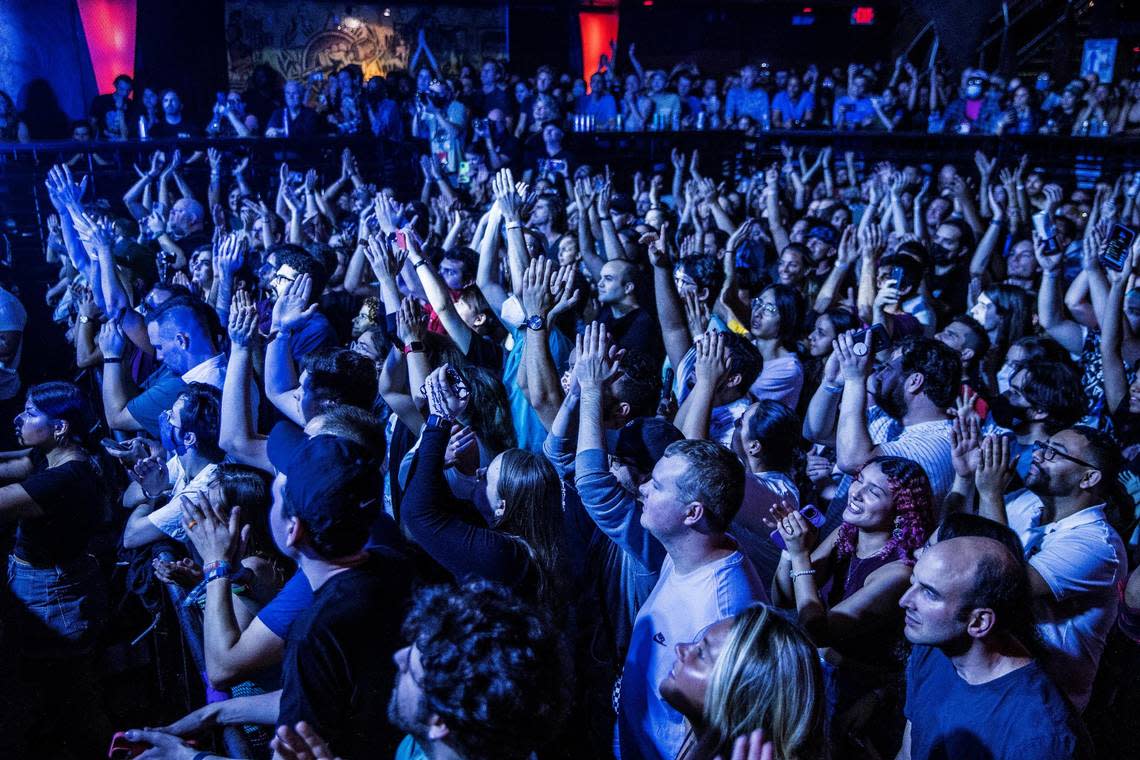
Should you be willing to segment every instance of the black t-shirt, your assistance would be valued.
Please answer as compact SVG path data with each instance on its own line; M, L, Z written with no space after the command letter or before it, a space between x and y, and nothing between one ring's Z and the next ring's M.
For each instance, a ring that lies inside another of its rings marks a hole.
M278 723L292 725L303 719L328 741L337 756L349 758L392 756L401 735L387 720L387 706L396 677L393 653L403 645L400 630L410 595L411 568L405 556L391 549L370 549L367 563L331 576L314 594L313 603L295 620L289 631L284 659L282 692Z
M87 459L67 462L49 469L44 461L21 485L44 514L40 517L20 520L17 527L14 551L17 557L35 565L61 565L76 559L86 551L88 541L104 518L104 494L101 482L92 463Z
M598 319L607 328L616 344L623 349L632 349L642 352L653 359L663 361L664 357L664 349L660 328L647 310L639 307L621 317L615 317L611 307L606 306L599 312Z
M202 128L192 123L184 117L178 124L170 124L164 119L160 119L150 128L148 135L150 138L155 139L179 137L190 138L203 136L204 132Z
M517 102L511 93L501 86L497 86L488 94L480 88L472 98L472 111L480 117L485 117L492 109L499 109L508 117L517 114Z

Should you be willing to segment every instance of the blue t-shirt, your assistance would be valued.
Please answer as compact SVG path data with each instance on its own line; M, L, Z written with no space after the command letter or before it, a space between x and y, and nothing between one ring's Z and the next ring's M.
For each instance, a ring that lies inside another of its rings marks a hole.
M142 393L130 400L127 404L126 409L144 430L154 438L159 438L158 418L161 413L171 408L178 396L188 385L164 364L150 375L144 383L144 389Z
M290 342L290 350L293 360L298 363L309 353L320 348L339 345L339 341L334 329L328 319L318 311L309 318L295 331Z
M833 108L833 122L836 128L855 128L876 117L874 108L869 97L856 98L851 96L844 96L837 99Z
M772 102L772 111L779 111L785 125L789 122L797 121L804 122L807 112L813 110L814 100L812 93L806 90L801 92L794 104L785 90L777 93Z
M262 608L257 616L268 629L283 640L287 638L289 628L302 611L311 606L313 598L313 590L305 574L298 570L271 601Z
M516 434L518 447L530 451L540 453L547 434L545 427L524 393L518 386L517 374L525 353L525 344L528 330L512 330L514 344L504 361L503 381L507 391L509 405ZM573 349L573 343L557 328L548 331L548 343L555 367L561 372L568 364L569 355Z
M907 668L906 716L911 723L910 757L914 760L1063 760L1087 756L1083 730L1073 709L1036 661L986 683L971 685L959 676L949 658L937 648L914 645Z

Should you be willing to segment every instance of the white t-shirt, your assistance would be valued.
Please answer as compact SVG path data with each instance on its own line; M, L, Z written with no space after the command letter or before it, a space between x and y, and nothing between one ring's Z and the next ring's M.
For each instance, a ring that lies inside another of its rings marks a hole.
M803 368L797 356L793 354L765 361L761 373L751 387L751 393L758 400L770 399L780 402L790 409L795 409L803 386Z
M707 626L741 611L757 601L768 601L768 596L751 564L738 550L723 559L708 563L685 575L678 573L670 556L664 560L657 584L637 614L621 679L618 701L617 744L619 758L626 760L674 760L684 740L687 729L684 717L660 698L659 685L668 675L676 659L675 645L698 640Z
M184 494L193 494L206 491L216 475L217 465L212 463L208 464L193 478L189 479L177 456L173 456L167 463L169 482L173 485L170 501L147 515L147 519L158 529L175 540L186 541L187 536L181 522L182 517L180 496Z
M1034 604L1037 629L1050 653L1042 664L1080 712L1089 702L1093 683L1107 637L1117 617L1119 598L1118 590L1127 575L1127 557L1122 540L1106 519L1103 504L1087 508L1060 520L1040 525L1043 508L1040 498L1026 489L1012 495L1006 506L1009 525L1019 536L1025 546L1028 562L1042 577L1053 593L1053 599L1037 599Z

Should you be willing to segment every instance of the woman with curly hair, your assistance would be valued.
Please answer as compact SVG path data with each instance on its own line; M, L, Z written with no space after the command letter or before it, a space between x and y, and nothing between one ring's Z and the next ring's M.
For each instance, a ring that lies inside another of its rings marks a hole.
M691 730L676 760L707 760L714 757L730 757L735 740L759 729L772 745L773 756L786 760L822 760L828 756L824 729L825 697L820 662L812 643L801 630L767 606L758 604L710 626L699 640L676 646L677 661L659 688L664 700L684 715Z
M844 743L873 742L884 753L902 727L896 698L905 660L905 646L902 634L902 612L898 603L909 584L915 551L924 544L935 516L930 480L917 463L900 457L882 456L867 462L850 488L842 524L816 546L815 528L800 513L782 506L773 509L772 516L787 549L776 572L773 588L773 603L796 608L800 624L825 655L838 689L832 736L837 750L846 755L857 751ZM866 727L875 729L876 736L863 736L854 716L859 715ZM887 712L882 719L866 720L878 707Z

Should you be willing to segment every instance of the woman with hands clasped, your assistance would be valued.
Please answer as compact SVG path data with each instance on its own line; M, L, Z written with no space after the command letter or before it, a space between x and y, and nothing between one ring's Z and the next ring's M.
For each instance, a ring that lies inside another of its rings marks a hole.
M799 512L781 505L772 509L773 524L787 548L776 571L772 596L774 604L795 608L801 625L824 655L839 691L832 734L836 747L864 746L868 741L888 753L902 728L901 713L894 698L898 696L905 656L899 600L909 584L915 550L922 546L933 519L933 499L928 476L913 460L882 455L867 462L851 485L842 525L819 543L815 527Z
M457 498L448 486L444 471L449 457L462 468L465 451L475 447L474 437L455 424L464 415L472 396L467 379L447 363L431 372L424 385L429 412L401 509L402 524L413 539L460 582L470 578L480 578L501 583L555 611L564 603L559 592L566 576L561 483L552 465L541 455L513 447L497 454L486 468L478 471L473 500L485 500L485 510ZM455 446L449 445L454 437L461 442ZM480 512L491 515L490 522Z

